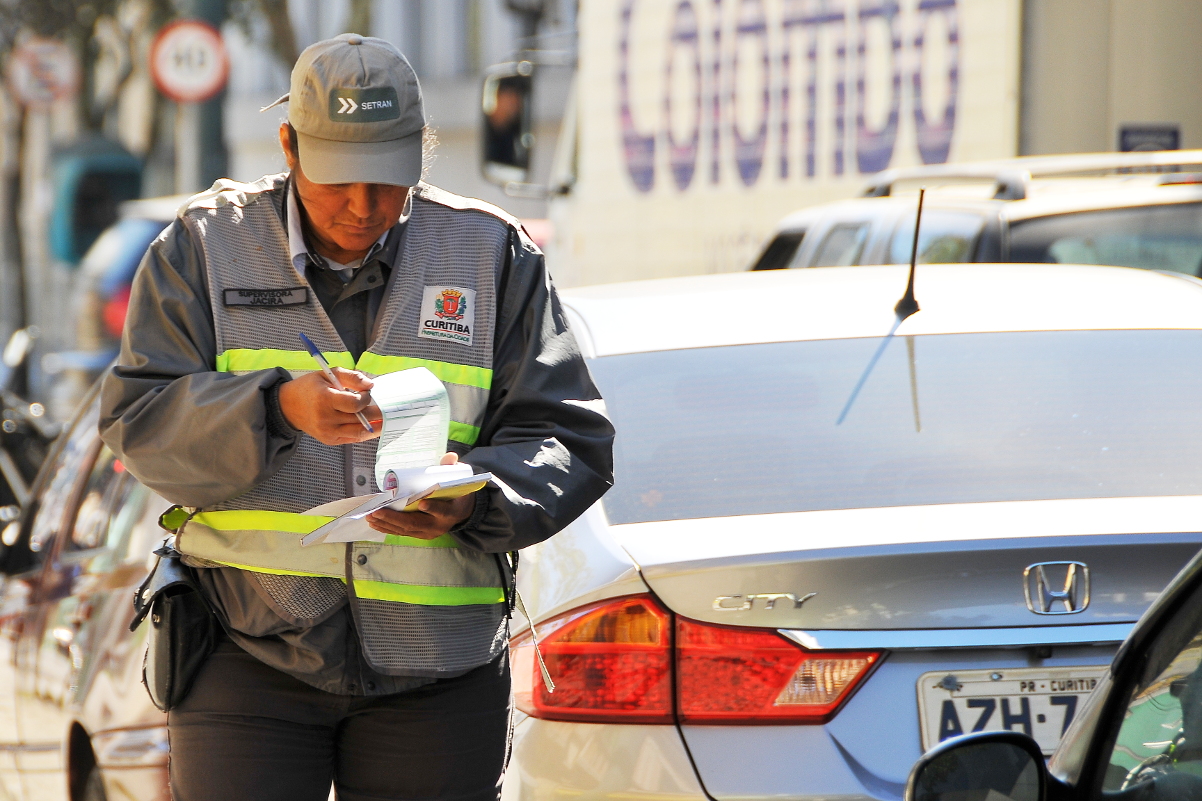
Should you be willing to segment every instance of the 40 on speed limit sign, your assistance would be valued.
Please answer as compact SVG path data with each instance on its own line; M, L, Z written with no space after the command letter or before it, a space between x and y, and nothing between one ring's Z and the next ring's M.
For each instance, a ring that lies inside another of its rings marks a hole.
M211 98L220 92L225 85L229 70L228 55L219 31L208 23L197 20L181 20L166 25L160 30L151 46L150 61L152 77L159 91L168 98L180 102L200 102Z

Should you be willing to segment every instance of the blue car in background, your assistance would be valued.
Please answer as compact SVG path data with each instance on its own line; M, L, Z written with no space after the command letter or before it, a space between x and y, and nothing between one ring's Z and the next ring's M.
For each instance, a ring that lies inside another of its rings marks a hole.
M181 195L131 201L121 204L119 219L98 237L81 260L75 296L72 300L75 323L74 349L47 354L42 361L41 368L54 378L51 402L53 415L60 419L67 419L97 376L117 355L129 300L133 277L150 243L169 225L186 196Z

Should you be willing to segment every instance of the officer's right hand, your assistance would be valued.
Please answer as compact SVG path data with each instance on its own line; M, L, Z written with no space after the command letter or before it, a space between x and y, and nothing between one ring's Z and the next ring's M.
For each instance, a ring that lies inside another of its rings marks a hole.
M379 408L373 404L369 392L374 383L360 372L333 366L332 370L345 389L340 391L329 383L322 373L316 371L282 384L279 390L279 401L282 413L290 424L323 444L332 446L358 442L379 436L381 416ZM366 432L355 413L360 411L365 412L374 429L372 433Z

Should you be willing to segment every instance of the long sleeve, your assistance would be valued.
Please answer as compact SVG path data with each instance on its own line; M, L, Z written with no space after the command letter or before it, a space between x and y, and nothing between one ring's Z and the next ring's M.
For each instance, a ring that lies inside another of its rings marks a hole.
M103 380L100 428L103 439L140 481L169 500L182 505L206 506L237 496L269 477L288 460L299 438L279 436L276 428L269 429L267 394L289 374L276 368L239 375L216 372L216 342L201 250L185 222L178 220L149 247L134 280L119 361Z
M500 483L478 502L475 515L452 535L465 546L492 553L518 549L546 540L581 514L613 484L612 447L614 432L546 270L543 256L521 232L513 229L509 238L507 259L499 293L499 311L494 351L494 382L478 445L462 458L480 471L492 471Z

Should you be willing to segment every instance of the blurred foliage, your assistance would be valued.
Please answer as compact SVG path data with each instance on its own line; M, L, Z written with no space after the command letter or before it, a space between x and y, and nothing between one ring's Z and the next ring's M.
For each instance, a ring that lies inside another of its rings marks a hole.
M60 38L73 42L90 40L95 22L101 15L114 13L120 0L0 0L0 46L6 52L11 49L19 33L25 28L37 36Z
M107 114L116 103L119 87L130 74L134 57L135 39L143 30L127 28L115 22L131 4L140 4L142 13L134 16L143 24L157 28L174 14L169 0L112 0L0 0L0 60L5 59L23 35L60 39L75 50L80 68L81 88L79 99L80 120L86 130L99 131ZM121 66L119 75L101 88L95 80L95 65L106 49L115 47L121 52L109 53ZM106 36L97 36L102 28Z
M230 19L237 23L249 40L259 39L256 23L256 18L266 22L268 36L268 45L272 53L289 72L300 54L300 49L291 19L288 0L227 0ZM350 0L347 17L342 26L342 32L355 32L367 35L371 29L371 0Z
M240 27L248 39L253 41L259 38L255 23L257 18L265 20L268 30L268 45L274 56L290 71L299 54L294 28L290 17L288 0L229 0L227 7L230 19Z
M79 101L80 120L85 130L96 131L102 129L106 117L115 106L121 86L131 73L135 59L139 57L137 39L180 15L180 0L0 0L0 62L4 61L22 36L31 35L63 40L76 51L82 80ZM251 41L263 41L283 67L290 71L300 51L287 0L226 0L225 7L229 19L240 27ZM370 33L372 0L349 0L348 11L342 31ZM97 62L106 57L119 66L116 74L97 82Z

